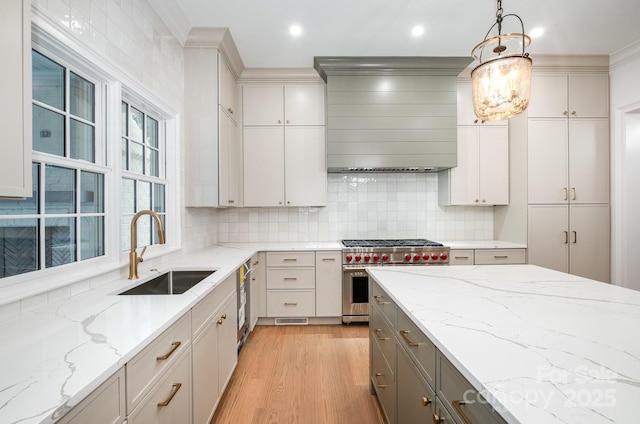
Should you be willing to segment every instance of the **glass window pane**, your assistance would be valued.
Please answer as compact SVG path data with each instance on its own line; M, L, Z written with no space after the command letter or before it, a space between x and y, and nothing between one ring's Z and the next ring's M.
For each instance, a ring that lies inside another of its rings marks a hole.
M151 209L151 183L147 182L138 181L137 187L136 204L136 211L145 210Z
M95 122L95 88L94 84L77 75L72 72L70 75L70 110L71 114L91 122Z
M45 265L47 268L75 262L76 258L76 253L75 218L47 218L45 221Z
M64 156L64 142L65 138L64 123L64 116L33 104L32 111L32 130L33 150L60 156Z
M70 154L71 158L85 160L94 163L95 161L95 142L94 127L90 125L71 119L70 122Z
M66 214L75 212L75 193L76 187L74 170L55 166L47 165L45 169L45 214Z
M148 116L146 118L146 123L145 140L146 144L158 149L158 121Z
M0 215L15 215L36 214L37 212L38 189L39 177L38 179L39 171L39 164L32 164L32 197L21 199L0 198ZM0 245L2 242L2 238L0 238Z
M80 219L81 225L80 256L80 260L92 258L104 255L104 217L100 216L96 216L92 217L83 217Z
M128 107L127 103L123 102L122 101L121 108L121 118L122 132L122 136L125 137L128 135Z
M128 142L126 138L123 138L121 144L121 169L126 170L128 170L129 165L128 162Z
M143 147L141 144L130 142L129 145L130 152L129 165L129 171L141 174L143 174Z
M158 164L159 158L158 151L152 149L148 147L145 147L145 174L153 176L159 176L159 168Z
M17 219L15 220L0 220L0 278L8 277L38 270L39 269L38 228L38 219Z
M33 99L60 110L65 110L64 101L65 97L64 95L65 83L64 68L41 54L32 50L32 93Z
M130 179L122 179L121 190L121 215L129 215L132 217L135 213L136 210L135 205L135 181Z
M153 184L154 191L153 210L158 213L166 213L165 196L165 186L161 184Z
M130 139L141 143L143 142L143 122L144 116L142 112L130 106L130 110L129 131L129 135L128 133Z
M80 195L81 201L81 213L104 213L104 188L103 175L85 171L81 171L81 191Z

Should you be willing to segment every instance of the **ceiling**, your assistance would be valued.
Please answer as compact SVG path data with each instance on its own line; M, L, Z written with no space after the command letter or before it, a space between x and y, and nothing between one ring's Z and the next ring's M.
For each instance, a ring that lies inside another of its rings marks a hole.
M496 0L330 0L316 1L294 0L155 0L157 10L183 43L191 26L228 27L246 68L266 68L313 67L313 56L469 56L473 47L482 40L495 20ZM503 0L504 14L517 14L523 19L526 34L539 27L544 28L544 34L534 38L528 50L535 62L535 54L610 54L640 39L640 0ZM503 32L520 32L518 20L505 18ZM289 27L296 24L302 27L302 34L295 38L289 34ZM425 27L422 37L413 37L410 30L418 25Z

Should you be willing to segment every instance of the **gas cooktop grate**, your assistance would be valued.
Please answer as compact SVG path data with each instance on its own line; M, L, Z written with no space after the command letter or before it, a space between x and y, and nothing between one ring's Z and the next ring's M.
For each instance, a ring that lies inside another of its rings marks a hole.
M410 247L414 246L421 247L440 247L444 245L441 243L425 239L360 239L362 240L354 239L349 240L342 240L343 246L348 247Z

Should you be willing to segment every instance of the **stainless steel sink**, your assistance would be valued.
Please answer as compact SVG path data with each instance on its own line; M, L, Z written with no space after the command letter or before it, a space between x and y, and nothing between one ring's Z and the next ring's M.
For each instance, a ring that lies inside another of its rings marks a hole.
M118 294L121 295L177 295L182 294L216 271L210 270L174 270L161 275L137 286Z

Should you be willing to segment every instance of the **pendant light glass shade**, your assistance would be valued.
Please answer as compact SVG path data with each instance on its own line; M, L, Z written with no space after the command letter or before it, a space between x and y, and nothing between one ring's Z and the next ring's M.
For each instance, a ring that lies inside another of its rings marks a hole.
M499 35L484 40L473 49L472 56L479 61L479 65L471 72L473 105L476 116L484 121L503 120L514 117L525 111L529 103L532 60L525 51L531 40L524 32L522 21L517 15L505 15L505 18L512 16L518 19L522 28L522 33L501 34L501 29L503 18L502 13L501 0L498 0L497 22L489 29L488 35L497 24Z

